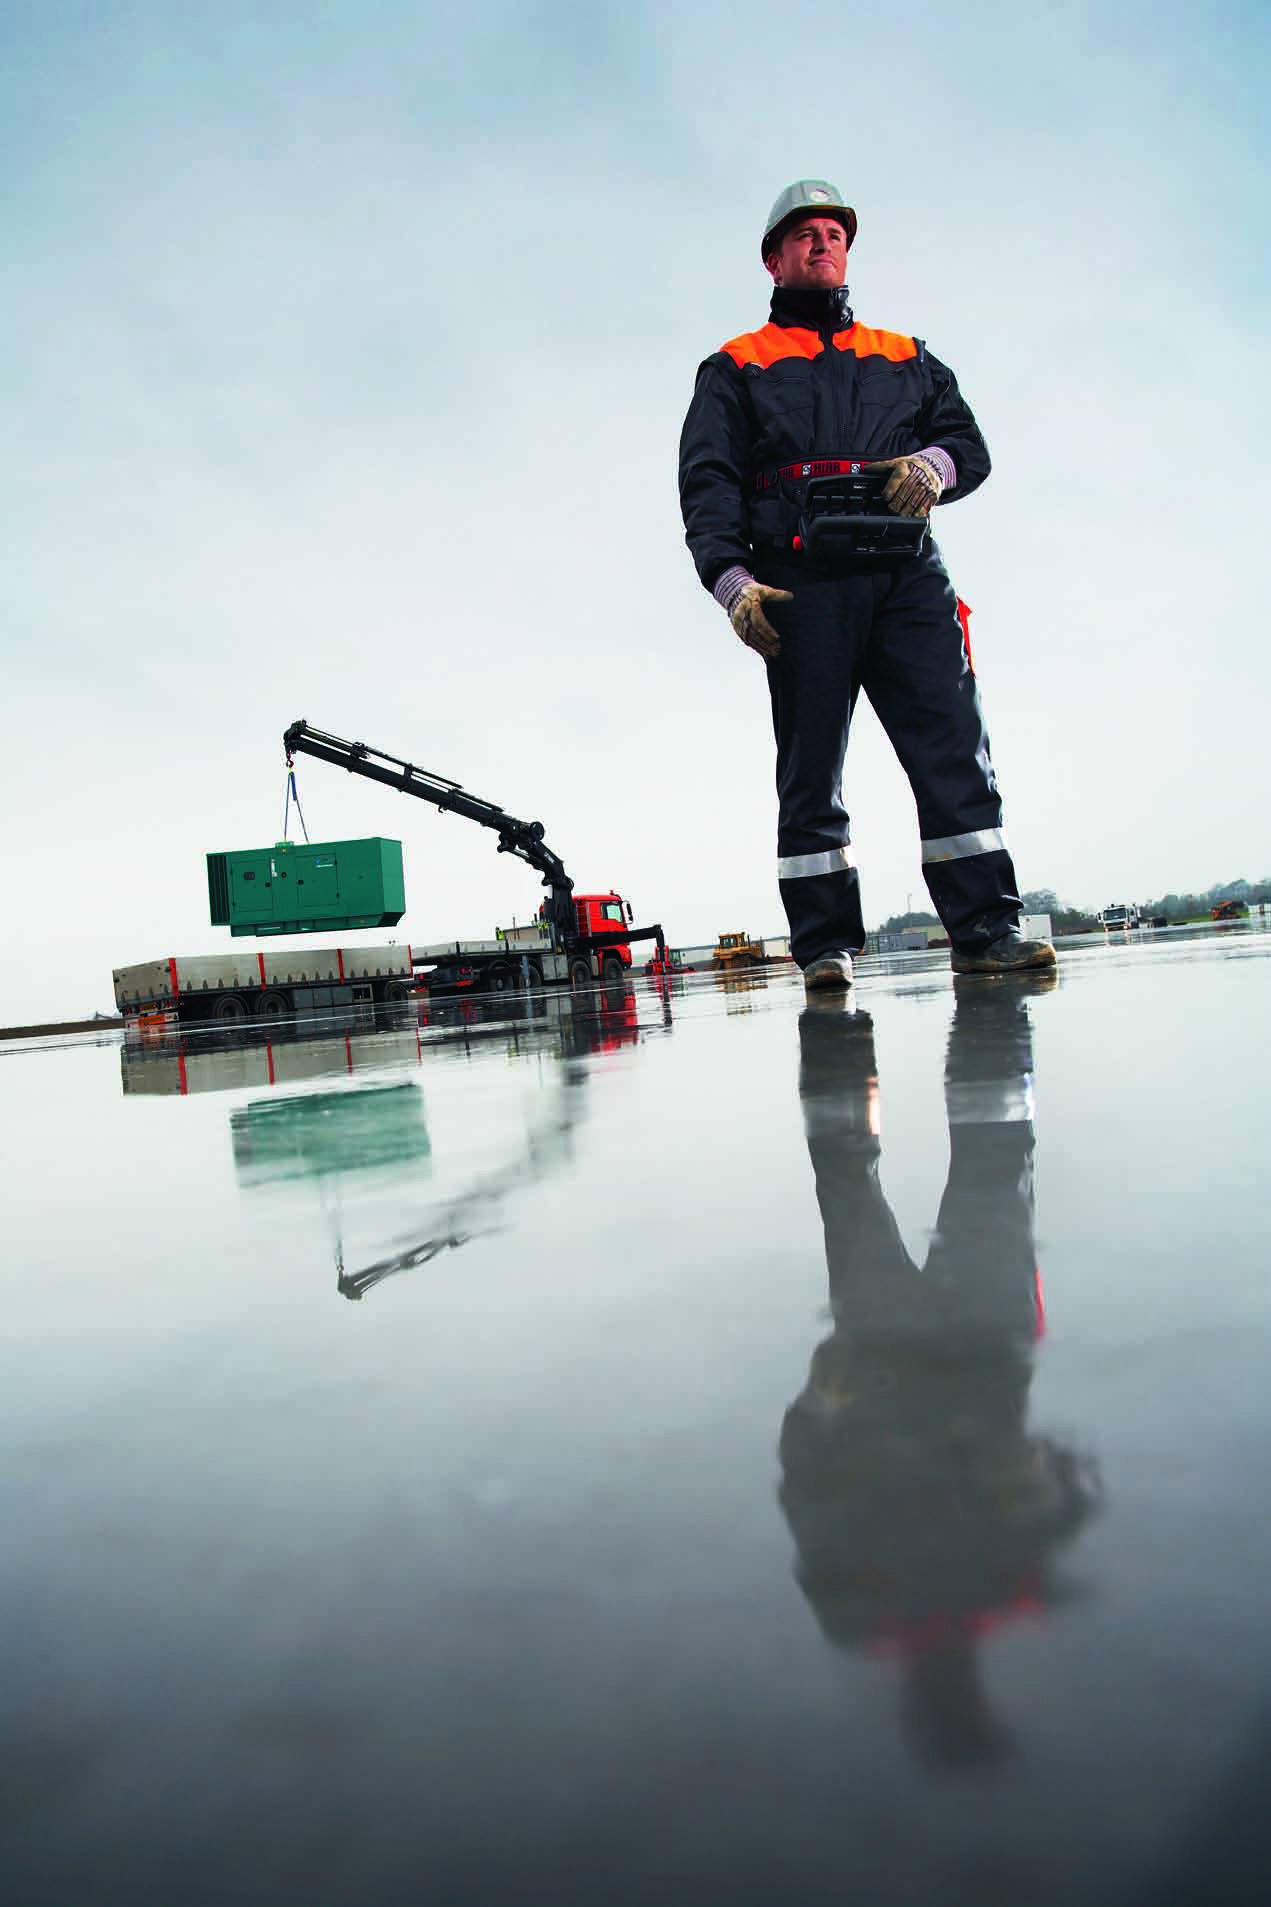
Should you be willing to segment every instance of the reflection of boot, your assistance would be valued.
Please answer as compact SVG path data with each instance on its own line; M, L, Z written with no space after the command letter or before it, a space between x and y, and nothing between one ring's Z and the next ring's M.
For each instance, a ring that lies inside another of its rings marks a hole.
M925 1269L949 1339L968 1351L1005 1350L1012 1344L1026 1346L1039 1332L1034 1236L1033 1156L1034 1152L1032 1031L1024 987L1017 983L1004 988L958 987L947 1052L945 1089L950 1141L949 1174Z
M867 1136L877 1154L877 1076L872 1017L865 1011L844 1010L844 995L829 994L807 1004L799 1018L800 1063L799 1093L809 1140L817 1136L843 1135L852 1130Z
M1059 972L1053 966L1021 970L1010 977L1010 984L999 989L986 989L969 976L954 972L953 980L954 1002L990 999L996 993L1008 999L1041 995L1056 991L1061 984Z
M879 1097L872 1018L865 1012L826 1014L810 1006L800 1015L800 1092L808 1147L824 1226L832 1308L850 1313L853 1335L893 1329L897 1304L912 1305L914 1295L907 1290L917 1275L879 1181Z

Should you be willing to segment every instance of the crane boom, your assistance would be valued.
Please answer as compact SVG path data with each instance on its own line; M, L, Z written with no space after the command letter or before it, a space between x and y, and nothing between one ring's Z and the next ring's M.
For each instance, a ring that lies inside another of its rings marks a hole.
M289 768L296 753L304 753L423 800L446 812L455 812L498 834L498 851L513 854L538 871L551 895L546 909L556 931L565 935L576 928L572 896L574 884L559 856L546 845L542 822L526 822L507 813L503 808L466 791L460 784L362 742L352 742L315 728L303 719L293 722L283 734L284 747Z

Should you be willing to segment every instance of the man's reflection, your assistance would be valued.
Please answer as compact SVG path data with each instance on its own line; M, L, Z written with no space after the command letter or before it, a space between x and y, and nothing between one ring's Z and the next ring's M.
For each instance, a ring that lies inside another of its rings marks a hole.
M921 1270L907 1252L879 1181L878 1085L872 1021L867 1013L811 1005L800 1017L800 1092L826 1242L833 1330L813 1355L806 1388L787 1412L781 1435L781 1501L798 1549L797 1575L827 1639L839 1647L894 1654L904 1668L906 1725L921 1758L944 1765L991 1759L1009 1750L1010 1735L992 1708L979 1665L980 1639L997 1625L1060 1599L1053 1559L1090 1513L1098 1495L1090 1467L1053 1438L1030 1432L1026 1420L1034 1351L1044 1326L1033 1234L1032 1050L1026 993L1049 989L1055 976L957 984L945 1072L951 1160L936 1231Z

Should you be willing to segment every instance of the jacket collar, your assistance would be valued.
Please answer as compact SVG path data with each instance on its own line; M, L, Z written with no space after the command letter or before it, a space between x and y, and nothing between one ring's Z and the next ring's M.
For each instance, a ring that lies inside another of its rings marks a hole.
M845 286L829 290L791 288L778 286L773 291L769 319L780 326L807 328L827 335L847 329L853 322L853 311L848 301L849 288Z

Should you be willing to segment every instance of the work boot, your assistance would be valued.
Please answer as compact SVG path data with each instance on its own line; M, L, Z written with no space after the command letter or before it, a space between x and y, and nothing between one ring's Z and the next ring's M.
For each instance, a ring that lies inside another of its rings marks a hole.
M1056 963L1055 950L1049 942L1026 940L1017 928L1013 927L979 950L951 949L951 968L957 974L1007 975L1039 968L1053 968Z
M808 992L821 989L842 991L851 987L853 979L853 967L850 955L844 951L831 951L816 957L804 970L805 987Z

